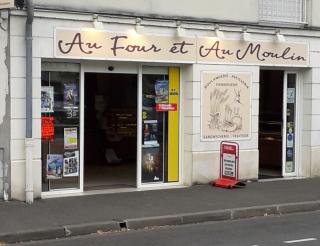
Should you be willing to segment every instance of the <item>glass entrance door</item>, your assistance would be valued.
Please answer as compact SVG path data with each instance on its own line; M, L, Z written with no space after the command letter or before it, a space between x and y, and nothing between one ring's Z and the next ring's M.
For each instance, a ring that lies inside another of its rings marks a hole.
M179 182L179 116L180 72L178 67L150 67L144 66L142 69L142 74L141 78L142 82L141 89L142 89L141 112L141 163L139 177L140 175L140 185L162 183L170 183Z
M297 111L296 113L297 103L297 74L293 73L287 72L284 79L284 98L283 127L283 163L282 174L285 178L285 176L296 176L297 172L296 168L297 164L296 152L297 142L297 124L296 119Z

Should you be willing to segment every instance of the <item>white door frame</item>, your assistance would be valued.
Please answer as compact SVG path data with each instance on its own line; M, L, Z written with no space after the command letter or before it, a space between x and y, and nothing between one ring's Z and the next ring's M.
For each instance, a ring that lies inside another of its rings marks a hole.
M140 63L139 66L139 72L138 76L139 80L138 86L139 90L138 95L138 124L137 135L138 133L137 142L138 149L137 152L137 188L140 189L156 188L167 187L179 186L183 185L183 178L182 165L181 167L182 161L182 129L182 112L181 107L182 103L183 93L182 80L183 82L181 65L164 64L160 64ZM162 67L169 67L171 66L175 66L180 68L180 82L179 113L179 154L178 152L179 158L179 182L161 183L162 182L156 183L147 183L145 184L141 182L142 164L141 166L142 161L141 157L142 149L142 95L142 85L143 71L143 67L149 67L149 68L153 67L157 68Z
M138 63L122 62L95 62L91 61L89 62L85 62L81 63L81 108L80 112L81 116L80 131L81 135L80 136L80 153L81 151L80 158L80 192L84 192L84 132L84 126L85 112L84 108L85 82L85 73L102 73L109 74L113 73L126 74L137 74L137 86L138 90L137 95L137 107L139 111L139 98L141 98L140 93L140 84L139 79L140 73L139 71L140 67ZM137 134L139 134L139 129L141 129L139 122L141 122L137 118ZM138 150L137 155L136 165L138 168L138 157L140 154ZM136 117L139 118L139 113Z
M283 114L282 137L282 177L294 177L299 175L300 171L300 139L301 125L299 119L300 112L301 110L300 106L301 98L301 81L299 72L295 71L286 70L284 73L283 90ZM287 129L287 92L288 74L296 74L296 79L295 102L295 114L294 137L294 161L295 171L291 173L286 173L285 169L286 159Z
M137 110L137 151L136 176L136 187L139 188L141 187L141 173L142 167L141 169L142 157L142 138L141 140L142 132L142 83L142 69L143 65L139 64L138 71L138 84L137 103L138 101Z
M143 189L179 186L183 185L182 170L181 162L182 156L182 131L179 126L179 182L165 183L149 183L145 184L141 183L142 161L141 157L142 151L142 89L143 67L153 67L157 68L162 67L176 66L180 67L180 99L179 103L181 105L183 96L182 81L181 65L164 64L123 62L85 62L81 64L81 83L82 95L84 95L84 73L90 72L103 73L126 73L137 74L138 79L137 84L138 89L137 96L137 145L136 180L136 189ZM80 147L81 155L81 159L80 163L81 167L80 189L83 193L83 187L84 183L83 181L84 177L83 173L84 161L83 155L84 151L84 141L83 143L84 135L84 120L85 116L84 107L84 100L82 100L83 105L81 104L81 149ZM181 126L182 118L181 106L180 105L179 118L180 124ZM111 66L115 67L114 71L109 71L107 68Z

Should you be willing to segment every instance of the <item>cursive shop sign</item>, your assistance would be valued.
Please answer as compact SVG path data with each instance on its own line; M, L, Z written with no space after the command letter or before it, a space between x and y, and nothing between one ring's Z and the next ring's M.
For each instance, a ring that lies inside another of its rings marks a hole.
M295 66L307 66L309 62L308 55L308 45L303 43L257 42L247 42L239 40L220 40L216 38L209 37L205 38L201 37L195 38L186 37L186 38L166 36L133 35L92 30L55 29L55 57L62 58L96 59L107 60L124 60L141 61L164 62L191 63L221 63L244 64L272 65Z
M13 8L14 6L14 0L0 0L0 9L2 9Z

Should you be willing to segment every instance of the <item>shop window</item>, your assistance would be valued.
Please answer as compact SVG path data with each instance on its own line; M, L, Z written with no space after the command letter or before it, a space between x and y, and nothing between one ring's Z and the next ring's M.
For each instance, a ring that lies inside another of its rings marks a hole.
M278 22L298 24L302 24L306 23L306 0L259 0L259 17L260 21L273 22Z
M142 80L143 95L142 100L142 151L141 158L142 164L141 183L166 183L179 181L179 160L178 156L179 148L179 88L180 84L179 77L179 68L169 68L166 72L160 73L152 72L152 68L144 68Z
M285 173L294 173L296 170L295 150L296 148L296 138L295 134L296 130L296 120L295 122L296 114L296 82L297 78L296 74L290 72L287 76L287 96L286 129L286 139L285 148L286 152L285 157Z
M74 64L68 64L42 63L41 90L42 143L42 191L49 191L63 189L80 189L80 102L79 66Z

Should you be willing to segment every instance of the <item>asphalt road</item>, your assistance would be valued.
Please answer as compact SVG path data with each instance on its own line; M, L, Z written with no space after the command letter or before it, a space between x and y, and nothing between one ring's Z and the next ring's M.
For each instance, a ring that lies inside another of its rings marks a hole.
M130 231L116 233L102 234L96 234L87 236L64 239L26 243L20 245L36 246L40 245L47 246L105 246L167 246L257 246L282 246L286 245L307 246L320 245L320 212L300 214L276 217L269 217L235 221L219 222L179 226L158 228L148 230Z

